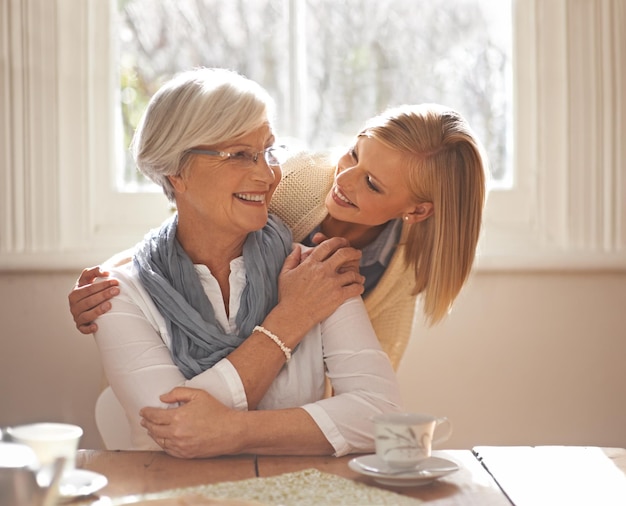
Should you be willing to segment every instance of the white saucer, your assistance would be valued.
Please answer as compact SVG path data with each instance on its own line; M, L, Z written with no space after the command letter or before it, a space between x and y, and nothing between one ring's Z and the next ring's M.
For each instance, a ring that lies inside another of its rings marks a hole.
M106 477L100 474L88 470L80 469L73 469L64 473L59 484L59 495L61 499L67 499L90 495L107 485L108 481Z
M442 477L450 474L458 470L459 466L454 462L441 458L432 456L420 463L418 467L399 474L393 474L399 472L391 468L375 454L353 458L348 464L352 470L363 475L371 477L378 483L386 485L407 487L412 486L420 486L428 484Z

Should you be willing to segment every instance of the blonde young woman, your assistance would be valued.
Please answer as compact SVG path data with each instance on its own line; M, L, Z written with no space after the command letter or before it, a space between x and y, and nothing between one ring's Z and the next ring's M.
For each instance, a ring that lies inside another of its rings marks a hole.
M486 194L486 161L480 144L467 122L454 110L435 104L420 104L393 108L368 121L346 153L337 159L328 153L311 154L298 153L283 164L283 177L270 204L270 211L282 218L292 229L295 240L311 244L323 237L346 237L352 246L362 250L361 272L366 278L364 299L367 311L383 349L397 369L410 336L418 295L426 324L432 325L445 318L470 274L479 237ZM91 283L101 273L97 267L84 270L69 298L72 313L78 329L87 335L98 327L93 321L110 308L109 299L119 293L115 280Z

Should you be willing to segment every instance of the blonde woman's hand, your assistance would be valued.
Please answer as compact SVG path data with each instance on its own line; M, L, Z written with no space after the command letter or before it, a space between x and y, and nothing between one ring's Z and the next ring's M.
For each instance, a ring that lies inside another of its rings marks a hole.
M111 309L110 299L119 294L119 282L112 278L98 281L94 281L98 278L106 277L110 274L106 271L101 270L100 266L88 268L83 270L73 289L68 295L68 299L70 310L77 328L80 332L87 335L96 332L98 327L94 321L98 317Z
M346 272L351 270L355 272L360 272L360 256L359 259L353 259L348 261L343 265L339 268L339 272ZM330 238L324 234L320 232L316 232L312 238L312 242L317 245L319 245ZM348 248L350 245L348 240L348 242Z

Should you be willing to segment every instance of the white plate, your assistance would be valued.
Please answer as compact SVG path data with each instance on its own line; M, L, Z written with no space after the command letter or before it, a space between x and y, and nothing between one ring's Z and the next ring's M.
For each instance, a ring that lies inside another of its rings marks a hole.
M89 495L99 490L107 485L108 481L106 477L100 474L88 470L80 469L73 469L64 473L59 485L59 495L61 499L66 499Z
M405 487L426 485L444 476L451 474L459 469L458 465L451 461L441 458L432 456L420 463L416 469L400 473L396 470L389 468L387 464L376 455L372 454L355 458L349 461L348 466L354 471L363 475L371 477L380 484Z

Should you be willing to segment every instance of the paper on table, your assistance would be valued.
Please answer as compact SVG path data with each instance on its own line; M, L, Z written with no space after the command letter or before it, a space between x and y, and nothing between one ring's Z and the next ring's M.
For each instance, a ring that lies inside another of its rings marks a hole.
M418 500L331 474L321 472L315 469L307 469L302 471L264 478L257 478L177 489L157 493L113 498L105 504L112 506L118 506L128 504L146 504L146 506L172 506L198 504L197 498L201 497L207 499L199 504L214 505L245 506L260 505L268 506L279 505L284 506L363 505L368 504L402 506L415 506L423 503Z
M622 506L626 504L626 476L605 454L601 448L589 447L542 446L538 447L492 447L487 446L473 448L474 452L510 499L517 506L591 505Z

